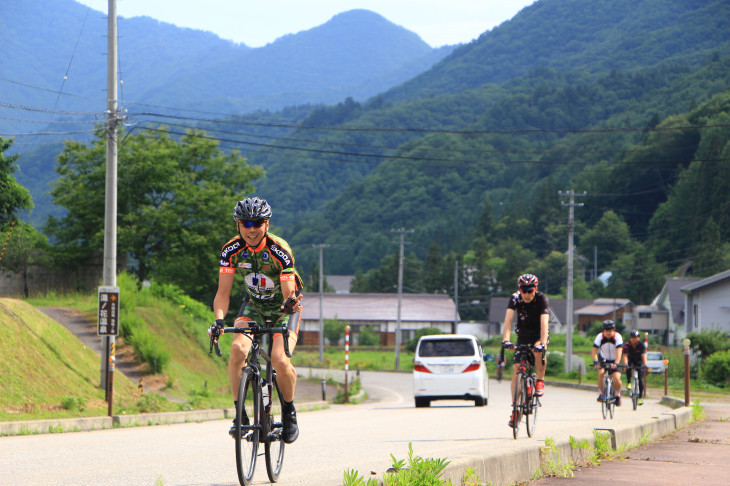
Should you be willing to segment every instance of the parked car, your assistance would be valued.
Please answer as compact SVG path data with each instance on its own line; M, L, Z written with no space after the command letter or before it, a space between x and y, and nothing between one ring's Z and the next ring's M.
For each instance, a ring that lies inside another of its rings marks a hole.
M665 358L661 352L647 352L647 371L650 373L664 373L666 366L664 362Z
M450 334L448 335L430 335L421 337L417 344L414 359L414 369L413 373L414 395L416 407L428 407L433 400L460 399L474 401L476 406L485 406L488 402L489 386L485 358L480 344L474 336Z

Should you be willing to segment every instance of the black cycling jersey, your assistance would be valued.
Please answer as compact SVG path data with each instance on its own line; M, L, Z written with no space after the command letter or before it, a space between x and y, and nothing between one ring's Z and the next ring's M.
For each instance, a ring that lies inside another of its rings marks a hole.
M630 364L638 365L642 365L643 363L642 355L646 353L646 346L642 341L638 341L634 347L630 341L624 344L623 348L624 356L627 356L628 362Z
M524 336L534 337L535 339L539 339L541 334L541 315L545 314L549 314L549 302L547 296L537 290L533 299L530 303L525 302L522 298L521 292L517 291L510 298L507 308L515 310L517 317L517 322L515 330L519 337Z

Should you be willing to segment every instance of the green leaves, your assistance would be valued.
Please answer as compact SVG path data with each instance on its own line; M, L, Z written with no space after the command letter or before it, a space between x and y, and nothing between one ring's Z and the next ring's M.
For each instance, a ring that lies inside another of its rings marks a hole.
M191 130L178 141L161 131L149 130L121 136L118 151L118 194L117 223L119 256L128 256L140 281L154 277L179 286L195 298L209 298L217 283L215 277L216 258L221 247L235 232L230 213L237 199L253 191L252 181L264 174L260 168L248 165L238 152L224 153L218 148L218 142L207 137L204 132ZM51 192L56 203L69 211L60 219L50 218L46 228L48 233L57 239L66 265L77 265L103 248L105 199L106 149L101 137L89 146L69 141L59 156L57 170L60 176Z

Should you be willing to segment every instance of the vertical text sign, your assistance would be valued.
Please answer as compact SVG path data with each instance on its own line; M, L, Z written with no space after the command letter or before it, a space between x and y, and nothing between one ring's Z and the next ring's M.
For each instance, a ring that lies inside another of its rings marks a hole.
M119 287L102 287L98 288L98 326L97 335L117 336L119 331Z

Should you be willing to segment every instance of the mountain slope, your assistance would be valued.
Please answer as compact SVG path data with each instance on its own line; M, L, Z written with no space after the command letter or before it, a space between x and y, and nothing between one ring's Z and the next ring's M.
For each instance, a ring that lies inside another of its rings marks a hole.
M541 0L519 12L514 18L483 34L475 41L459 48L432 69L389 91L386 96L394 100L472 89L487 83L501 83L540 67L549 67L560 71L575 70L596 73L619 69L645 68L667 62L685 62L692 64L705 61L714 52L730 52L730 3L723 0L701 0L690 2L658 0L619 0L610 2L577 0Z
M338 15L319 27L283 37L264 47L252 48L221 39L209 32L181 28L146 17L118 18L119 79L123 82L119 90L120 106L131 108L129 112L160 111L160 106L150 110L149 104L230 114L308 103L336 102L347 96L368 97L403 81L424 70L448 53L449 49L433 49L414 34L372 12L357 10ZM58 0L51 9L34 0L5 0L0 6L0 101L30 108L22 111L24 119L39 121L35 123L24 121L13 111L14 119L0 118L0 132L36 131L54 118L48 112L87 112L86 122L100 117L105 107L107 31L105 13L92 10L71 0ZM6 113L7 107L0 106L0 114ZM42 31L40 36L28 34ZM55 118L68 117L60 113Z

